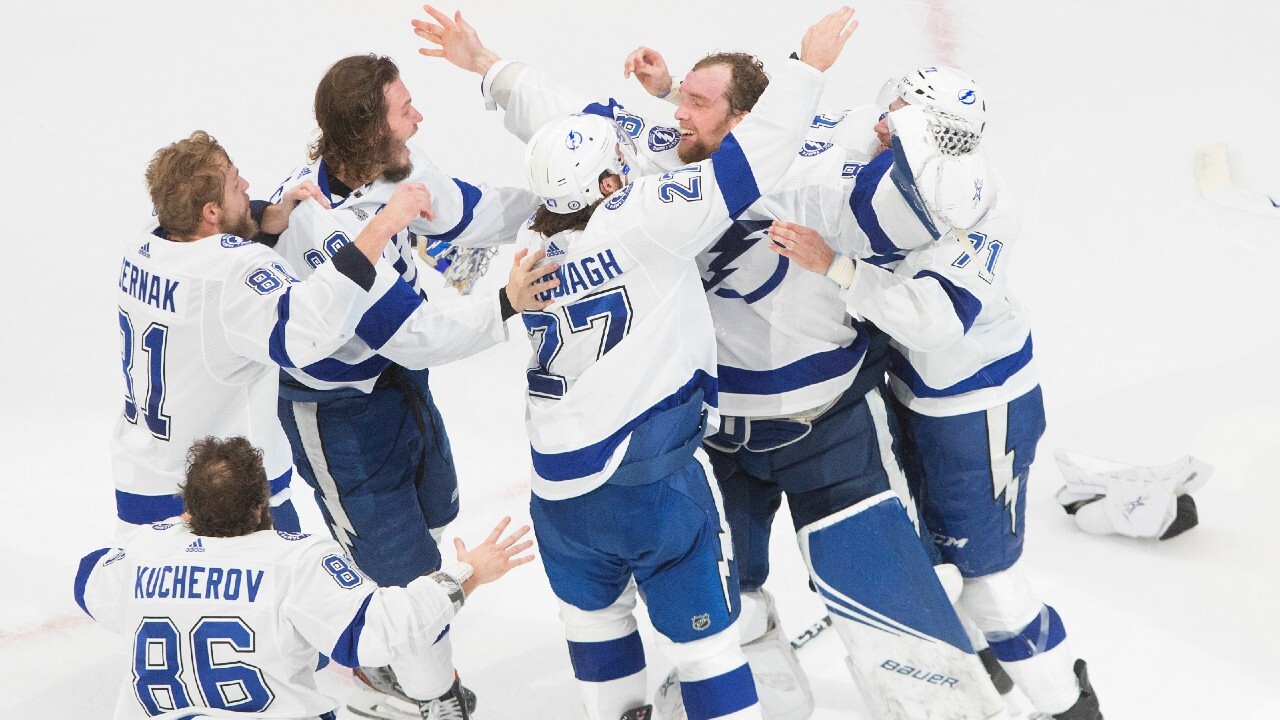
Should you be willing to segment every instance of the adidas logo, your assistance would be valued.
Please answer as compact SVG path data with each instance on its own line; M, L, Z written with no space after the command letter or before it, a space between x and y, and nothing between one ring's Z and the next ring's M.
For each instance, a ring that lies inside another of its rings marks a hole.
M558 247L554 241L549 243L546 250L546 258L561 256L567 254L564 250Z
M193 542L186 547L185 552L205 552L202 539L198 539Z
M151 258L150 249L150 243L146 242L138 251L140 255L147 258Z

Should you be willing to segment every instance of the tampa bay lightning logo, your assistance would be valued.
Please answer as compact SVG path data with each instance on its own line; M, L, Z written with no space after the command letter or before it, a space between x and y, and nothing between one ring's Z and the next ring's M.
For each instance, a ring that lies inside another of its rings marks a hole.
M726 286L724 282L739 271L738 260L759 242L769 242L764 232L771 225L771 221L757 221L739 220L706 251L711 259L703 269L703 287L705 292L713 292L716 296L727 299L741 299L750 305L764 298L780 285L787 272L790 262L786 257L778 256L773 270L765 280L754 288L743 291L740 286L746 284L739 278L735 278L736 288Z
M310 536L310 533L293 532L280 530L276 530L278 535L285 540L292 541L296 541L304 539Z
M622 206L625 202L634 186L632 185L626 185L608 197L604 205L605 210L615 210Z
M221 246L225 248L234 248L252 244L252 241L228 234L221 235L220 242Z
M648 137L648 146L654 152L661 152L672 149L678 145L680 136L679 130L677 128L665 126L654 126L650 131Z
M801 157L813 157L824 152L832 146L832 143L826 142L806 141L799 153Z
M964 88L958 91L957 98L959 102L965 105L972 105L976 102L977 96L975 90L968 88Z
M565 142L567 149L574 150L581 146L583 139L581 133L575 130L570 132L566 138Z

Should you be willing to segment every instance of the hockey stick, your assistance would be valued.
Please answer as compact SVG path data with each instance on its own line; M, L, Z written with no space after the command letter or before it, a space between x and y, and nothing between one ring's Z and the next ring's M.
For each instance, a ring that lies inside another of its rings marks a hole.
M821 620L815 623L791 640L791 645L793 649L799 649L815 638L827 628L831 626L832 622L830 615L825 615Z
M1195 173L1201 194L1210 202L1222 206L1276 217L1280 217L1280 203L1274 198L1238 187L1231 179L1227 158L1227 149L1223 142L1202 147L1197 151L1195 159Z

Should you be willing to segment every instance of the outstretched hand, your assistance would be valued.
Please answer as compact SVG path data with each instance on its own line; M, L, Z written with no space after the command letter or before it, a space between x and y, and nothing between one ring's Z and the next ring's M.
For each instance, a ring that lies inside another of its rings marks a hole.
M858 22L852 19L855 11L848 6L844 6L827 15L809 28L802 40L800 59L823 73L835 63L849 38L857 28Z
M633 74L649 94L655 97L664 97L670 94L673 82L667 64L660 53L644 46L640 46L629 54L624 62L624 78L630 78Z
M835 252L818 232L805 226L787 222L774 221L769 229L769 249L795 262L805 269L820 274L825 274L830 267L835 257Z
M429 4L422 7L435 22L411 20L415 34L422 39L439 46L439 49L425 47L419 49L419 53L428 57L442 58L462 69L484 75L500 58L482 44L476 31L462 16L459 10L451 18Z
M513 568L531 562L535 555L516 556L532 547L532 540L517 542L529 532L530 526L523 526L506 536L501 536L511 521L511 517L504 517L497 525L483 543L468 551L461 538L453 538L458 560L469 564L473 570L473 574L462 586L465 594L469 595L479 585L488 583L500 578Z
M539 266L540 261L546 257L546 249L541 249L531 254L524 248L516 253L509 276L509 281L506 287L507 298L514 310L519 313L528 310L541 310L550 305L553 300L549 297L539 300L538 295L560 286L560 279L553 274L560 266L556 263Z

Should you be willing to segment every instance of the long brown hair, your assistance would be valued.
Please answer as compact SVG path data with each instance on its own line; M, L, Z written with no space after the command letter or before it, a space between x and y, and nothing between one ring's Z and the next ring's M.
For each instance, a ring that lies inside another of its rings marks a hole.
M390 131L386 121L388 109L385 97L385 88L400 77L398 66L388 57L369 54L348 57L338 61L324 75L316 89L313 108L320 134L310 148L311 162L323 159L330 168L357 182L372 180L378 167L386 162L385 140Z

